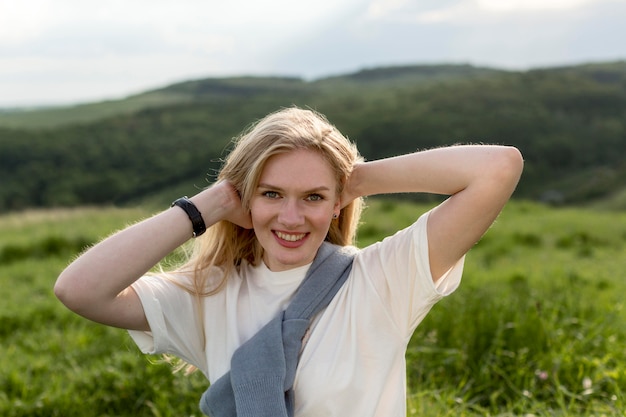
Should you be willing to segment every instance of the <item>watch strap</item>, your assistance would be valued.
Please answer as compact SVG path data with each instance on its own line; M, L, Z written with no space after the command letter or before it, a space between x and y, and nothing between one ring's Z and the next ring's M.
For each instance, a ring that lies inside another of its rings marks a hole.
M171 207L177 206L184 210L188 216L192 224L193 230L192 237L197 237L203 234L206 230L206 226L201 214L201 213L193 203L189 200L187 196L179 198L172 203Z

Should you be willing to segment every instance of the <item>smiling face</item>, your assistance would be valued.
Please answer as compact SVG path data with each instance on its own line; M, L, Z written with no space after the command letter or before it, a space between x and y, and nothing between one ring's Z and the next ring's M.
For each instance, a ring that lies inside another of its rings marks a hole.
M259 183L250 205L252 221L256 236L264 250L263 260L268 268L273 271L281 271L305 265L312 262L320 246L326 237L333 215L338 215L340 211L340 204L337 192L337 182L329 164L316 152L302 149L273 156L267 160L260 178Z

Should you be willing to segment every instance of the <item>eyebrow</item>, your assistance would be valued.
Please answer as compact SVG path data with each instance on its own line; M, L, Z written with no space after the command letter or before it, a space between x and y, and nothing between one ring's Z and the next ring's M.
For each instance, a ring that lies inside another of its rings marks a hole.
M330 191L330 188L326 186L319 186L308 190L304 190L303 194L309 194L313 193L326 191L326 192ZM285 191L283 188L269 184L263 183L259 183L257 187L258 188L262 188L272 190L281 191L281 192Z

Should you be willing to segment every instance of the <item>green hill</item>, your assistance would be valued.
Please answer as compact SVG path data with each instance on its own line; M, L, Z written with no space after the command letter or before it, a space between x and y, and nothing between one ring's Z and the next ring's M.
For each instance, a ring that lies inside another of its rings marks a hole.
M453 65L378 68L312 81L282 77L237 77L186 81L122 100L68 107L0 113L0 211L24 208L134 202L152 198L170 199L180 191L204 186L216 169L232 137L254 120L281 107L295 105L314 108L327 115L338 128L356 142L367 160L425 148L468 142L511 144L520 148L526 158L526 168L516 196L565 204L583 204L603 200L622 207L626 176L626 61L517 72Z
M366 69L353 74L330 77L311 82L291 77L240 77L193 80L182 82L122 99L76 105L27 109L0 109L0 127L27 129L54 128L67 125L88 123L116 115L132 113L146 109L202 101L222 100L229 98L243 98L262 95L276 95L300 97L322 89L330 90L380 86L385 89L391 85L398 86L420 84L459 79L477 78L500 73L498 70L478 68L467 65L434 65L430 66L412 66Z

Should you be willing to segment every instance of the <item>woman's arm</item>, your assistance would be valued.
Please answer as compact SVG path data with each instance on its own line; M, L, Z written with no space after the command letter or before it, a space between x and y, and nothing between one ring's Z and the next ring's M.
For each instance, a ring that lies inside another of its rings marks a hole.
M433 210L428 219L429 253L432 277L436 280L454 265L481 237L495 220L516 187L523 168L523 160L519 151L514 147L483 145L468 145L434 149L365 163L358 165L348 182L343 197L347 201L359 196L390 193L420 192L450 195L448 199Z
M71 310L93 321L121 328L137 330L150 330L140 300L130 285L142 276L167 255L192 237L192 225L185 212L178 207L172 207L150 218L129 227L107 238L88 250L67 267L58 277L54 289L56 296ZM222 182L213 186L191 198L202 214L207 227L223 219L229 220L245 226L251 226L247 217L243 214L238 196L228 183Z

